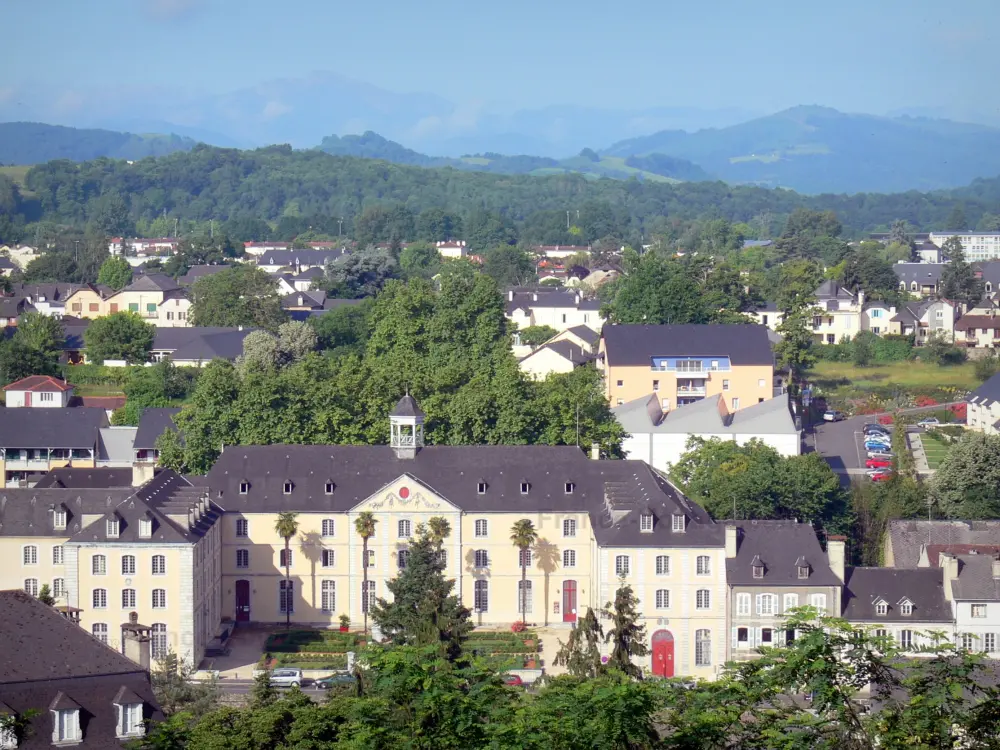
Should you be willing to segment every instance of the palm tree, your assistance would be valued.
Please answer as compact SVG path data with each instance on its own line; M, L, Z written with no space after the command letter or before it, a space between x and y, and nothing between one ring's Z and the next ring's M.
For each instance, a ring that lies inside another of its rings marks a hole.
M518 548L522 572L521 591L521 617L524 622L526 614L526 588L527 552L537 541L538 535L530 519L520 519L512 526L510 538L514 546Z
M285 597L286 630L290 630L290 620L292 596L290 589L290 539L294 537L298 531L297 513L288 511L279 513L275 523L275 532L284 539Z
M356 531L361 537L363 541L363 560L362 564L363 570L362 607L364 618L364 631L367 635L368 613L368 545L369 539L375 535L375 530L377 522L373 514L367 511L359 514L355 522L355 527Z

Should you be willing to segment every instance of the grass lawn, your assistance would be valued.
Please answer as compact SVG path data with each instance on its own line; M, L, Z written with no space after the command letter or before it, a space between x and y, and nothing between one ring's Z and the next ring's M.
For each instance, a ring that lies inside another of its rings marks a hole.
M874 393L884 397L891 396L894 390L915 394L931 394L936 392L938 401L959 400L964 393L948 394L948 389L955 391L972 391L981 384L974 374L974 366L971 362L945 367L919 361L906 361L881 364L860 368L850 363L821 361L807 373L806 379L818 389L828 402L836 406L842 405L845 399L863 398L868 394Z
M925 431L921 436L921 439L927 459L928 465L930 469L937 469L938 467L950 450L951 444L947 443L943 437L938 434L933 430Z
M109 396L125 396L120 387L114 385L92 384L83 384L81 385L75 385L75 394L78 396L98 397Z

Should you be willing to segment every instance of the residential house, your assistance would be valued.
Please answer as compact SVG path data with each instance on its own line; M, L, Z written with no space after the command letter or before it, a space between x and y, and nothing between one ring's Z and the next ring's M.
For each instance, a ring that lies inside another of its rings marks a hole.
M966 397L967 411L967 425L969 429L973 429L993 435L1000 434L1000 372L992 376L978 388Z
M957 237L961 242L966 259L970 262L1000 259L1000 232L974 232L932 231L929 235L929 240L939 247L943 247L944 243L952 237Z
M295 291L309 291L315 289L318 284L325 278L325 273L324 269L317 267L313 267L304 270L294 276L292 281Z
M159 450L156 446L156 442L163 433L168 430L179 432L172 418L180 412L180 408L173 407L163 408L143 408L132 446L133 454L132 464L133 469L132 484L138 486L152 478L159 460Z
M42 477L35 485L35 489L59 488L64 489L104 489L115 488L124 489L132 486L132 471L122 468L83 468L63 467L53 469Z
M0 422L0 475L5 486L22 486L30 483L53 468L63 466L94 467L97 456L100 428L108 426L108 418L104 409L75 408L5 409Z
M293 243L284 241L271 241L249 242L244 242L244 248L246 253L252 256L259 256L265 253L279 251L279 252L288 251Z
M1000 344L1000 316L998 316L998 305L991 298L986 298L970 309L955 322L954 327L955 332L954 337L955 343L972 348L993 348Z
M30 376L9 384L3 388L5 396L5 403L8 408L31 407L64 408L70 406L70 400L73 395L74 387L65 381L49 376Z
M16 327L20 318L25 314L29 312L36 312L36 308L23 298L9 297L0 296L0 328Z
M856 295L831 279L822 283L815 292L816 301L812 323L812 333L817 343L835 344L847 338L856 336L861 330L861 311L864 307L864 292L860 292Z
M84 319L94 319L107 314L106 299L114 294L114 290L102 285L90 284L84 284L73 290L66 299L64 306L65 313L74 317Z
M938 553L938 564L944 575L944 595L950 604L955 624L957 646L967 650L984 652L994 658L1000 658L1000 554L996 552L1000 545L993 545L990 554L981 554L974 548L967 553L946 547ZM933 554L929 554L929 563L933 566Z
M154 363L168 358L177 366L205 367L212 359L219 358L233 361L242 354L243 341L254 328L200 327L160 327L156 331L151 352L151 359Z
M928 241L917 242L915 247L914 254L920 263L943 263L944 257L941 248L936 245L932 242Z
M325 269L327 264L349 254L347 248L333 248L329 249L304 249L270 250L260 254L256 257L256 266L269 273L276 273L284 269L291 269L293 273L300 273L311 268Z
M757 324L762 325L772 331L776 331L784 319L784 312L778 309L777 304L773 302L765 302L756 309L746 314L754 319Z
M543 380L551 374L565 374L580 366L592 361L596 358L596 341L589 347L575 342L567 338L549 340L527 355L519 360L520 369L536 380Z
M760 325L637 325L608 325L603 329L597 366L603 372L606 392L611 405L621 405L654 393L660 400L660 407L665 412L675 407L720 394L726 399L727 411L733 412L773 397L774 360L768 335L768 329Z
M657 393L653 393L611 409L627 435L622 444L625 458L643 460L658 471L668 472L686 450L690 438L727 440L742 445L752 440L759 440L784 456L800 455L801 449L801 435L791 410L789 397L786 393L732 412L728 410L724 394L717 394L664 412Z
M449 240L447 241L440 241L436 242L436 248L441 258L446 259L454 259L463 258L468 255L467 243L462 240Z
M1000 545L1000 521L925 520L892 520L884 537L882 558L886 567L907 568L918 567L925 546L944 545Z
M136 313L149 322L155 325L161 320L161 307L165 300L179 297L180 288L173 279L162 274L146 274L139 277L126 287L106 298L102 311L103 316L122 311L128 311ZM164 308L175 312L187 311L190 303L184 303L173 307ZM175 317L173 324L179 322Z
M870 332L876 335L883 335L889 332L890 322L889 322L896 312L896 308L881 301L872 301L865 304L861 312L861 330Z
M17 266L6 256L0 254L0 276L4 276L8 277L12 275Z
M65 308L66 300L81 286L77 284L54 282L53 283L21 284L15 284L9 297L24 301L38 312L51 317L61 317L69 312Z
M191 308L193 303L187 289L173 289L164 292L163 301L158 305L156 327L188 327L192 325L192 317Z
M108 249L110 254L122 254L123 250L125 255L146 257L153 256L164 256L176 254L182 241L178 238L165 237L161 238L140 238L126 239L119 237L110 238Z
M828 539L826 553L821 548L811 524L794 521L751 520L726 524L726 575L730 633L728 658L738 660L754 658L757 648L783 645L794 640L796 632L786 626L786 620L795 608L808 606L815 608L820 615L839 617L841 610L841 593L844 581L845 545L843 538Z
M620 272L617 268L609 267L598 267L591 270L587 276L581 279L580 286L592 293L605 284L616 279L620 276Z
M0 713L18 720L19 729L0 733L2 747L26 749L52 747L119 748L142 739L149 723L165 720L152 689L149 672L149 638L147 629L129 620L129 613L117 612L116 621L107 624L123 634L123 653L109 646L107 638L93 637L72 620L23 591L9 590L0 592Z
M44 250L40 248L35 248L28 245L17 245L19 246L7 247L7 255L12 262L24 271L31 262L45 254Z
M531 248L537 255L551 259L561 259L576 255L590 255L591 251L591 246L571 246L549 245L539 245Z
M178 284L182 287L189 287L202 278L216 274L232 267L232 266L221 264L208 264L206 265L195 265L190 267L186 273L178 278Z
M955 632L953 610L946 596L943 571L939 568L907 568L847 567L843 601L843 616L852 626L870 629L874 635L893 639L896 645L906 651L933 644L935 633L940 633L951 643Z
M938 335L949 341L954 340L957 315L955 305L947 300L926 298L919 301L903 302L898 309L889 319L888 333L904 335L913 335L915 344L924 345L930 336Z
M600 313L601 304L599 300L589 298L581 292L549 287L513 287L507 291L506 317L513 322L516 328L523 328L546 325L558 331L582 325L589 327L595 331L600 331L605 322Z
M282 297L281 302L282 309L287 310L316 310L320 311L324 310L324 304L326 300L326 291L316 290L314 291L297 291Z
M938 294L940 286L941 275L945 266L945 263L921 263L899 262L893 265L893 270L899 281L899 290L923 297L932 297Z
M364 303L366 299L354 299L332 298L328 297L324 299L321 307L309 308L304 306L300 309L293 308L291 309L285 308L285 311L290 319L294 321L303 322L308 320L313 317L322 315L332 310L346 306L355 306ZM316 294L315 291L309 294ZM293 299L298 299L296 295Z

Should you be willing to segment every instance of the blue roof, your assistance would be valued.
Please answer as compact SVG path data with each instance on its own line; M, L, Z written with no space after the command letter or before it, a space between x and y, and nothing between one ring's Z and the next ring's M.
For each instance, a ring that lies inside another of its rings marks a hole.
M745 249L755 247L767 247L773 244L773 240L744 240L742 247Z

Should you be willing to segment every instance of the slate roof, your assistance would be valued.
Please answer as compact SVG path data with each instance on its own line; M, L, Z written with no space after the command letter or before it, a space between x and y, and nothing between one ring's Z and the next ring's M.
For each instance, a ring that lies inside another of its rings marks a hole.
M641 461L593 461L574 446L430 446L420 449L414 459L399 459L389 446L272 445L227 447L206 477L213 501L227 512L346 512L403 475L422 485L467 512L589 512L596 539L603 546L644 546L723 547L725 529L712 521L704 511ZM687 532L672 532L670 514L682 511L688 518ZM639 531L639 516L646 510L654 514L654 533ZM286 480L293 483L292 493L286 495L282 489ZM247 494L239 494L241 482L249 482ZM529 483L528 494L520 493L521 482ZM328 481L335 485L332 495L325 492ZM486 493L478 494L478 483L486 483ZM572 483L572 493L565 492L565 483Z
M840 586L841 582L831 568L826 554L821 548L811 524L787 520L773 521L759 520L755 521L742 521L737 524L737 556L726 560L727 583L731 585L750 586ZM756 559L764 564L764 579L753 578L753 563ZM809 577L804 579L798 578L798 565L803 562L809 565L810 572Z
M952 592L955 599L965 601L1000 601L1000 578L993 577L993 555L960 554L956 556L959 562L959 576L952 581Z
M158 722L164 719L153 693L148 673L114 649L94 638L85 630L56 611L21 591L0 591L0 694L0 703L19 716L34 711L25 736L17 744L21 749L52 747L52 709L61 706L79 708L81 715L82 742L74 746L86 748L123 748L123 741L116 738L117 720L116 699L143 703L143 718ZM115 623L109 623L109 637L115 637Z
M138 277L130 284L121 291L125 292L138 291L159 291L163 292L175 290L179 288L178 284L171 278L163 274L153 273L148 273Z
M595 350L601 335L588 326L582 325L568 328L564 332L573 334L594 346Z
M96 448L99 437L99 428L109 426L105 409L80 407L76 408L65 407L61 408L5 408L0 423L0 448Z
M177 430L172 417L182 410L176 407L164 408L156 408L145 408L141 414L134 443L134 450L154 450L157 438L167 429Z
M790 410L788 394L784 394L731 413L726 410L724 398L720 393L692 403L675 407L664 416L656 393L649 395L612 408L612 412L626 431L630 433L699 434L758 434L797 434L797 430Z
M189 267L188 271L182 276L178 278L177 282L182 286L189 286L194 284L199 279L214 274L232 267L228 265L218 264L208 264L206 265L196 265Z
M890 320L894 322L907 323L915 324L919 322L923 317L927 311L936 300L929 299L915 302L907 302L902 304L895 315Z
M0 488L0 536L69 536L83 529L83 517L106 513L133 494L133 488L71 489L50 487L46 488ZM53 526L52 509L62 506L67 510L67 526L65 530L56 530Z
M955 330L984 329L991 329L995 330L1000 327L1000 318L990 315L964 315L955 322Z
M1000 284L1000 260L991 260L989 261L980 261L973 264L974 268L978 271L977 276L985 282L991 282L994 292Z
M757 306L756 311L763 313L775 313L779 311L778 308L777 303L772 301L765 301Z
M255 328L199 327L157 327L152 348L155 351L166 352L174 361L209 361L215 358L233 360L242 354L243 339Z
M820 286L815 290L814 295L818 300L831 300L835 299L849 301L855 300L856 296L848 290L844 288L837 282L833 280L827 280L820 284Z
M942 263L905 263L893 263L893 270L899 280L906 283L908 289L912 281L921 285L936 285L940 283L941 275L946 264Z
M111 426L100 429L100 437L98 449L98 462L124 467L132 465L134 457L134 443L138 428L130 426Z
M587 298L577 291L542 286L538 287L515 287L508 289L508 298L506 304L506 312L510 315L515 309L546 308L570 308L578 310L599 311L601 304L600 300Z
M609 366L629 366L650 365L654 356L684 356L717 357L728 356L733 366L752 365L773 366L774 359L765 326L749 324L703 324L659 325L628 324L624 325L605 325L602 332Z
M296 280L305 279L311 280L324 277L325 273L323 269L318 267L311 267L301 272L294 277Z
M33 375L11 383L4 387L5 391L57 392L63 392L72 390L73 386L62 380L49 376Z
M578 366L594 359L596 355L588 352L571 341L564 340L560 340L549 343L543 345L529 354L522 358L522 362L546 350L550 350L572 363L574 366Z
M985 406L989 406L1000 401L1000 373L997 373L992 376L966 398L966 402Z
M990 556L1000 554L1000 544L955 544L951 545L928 545L922 550L920 560L919 567L938 567L940 563L940 557L941 553L956 555L976 554Z
M46 302L62 302L83 286L82 284L58 282L49 283L22 283L12 285L12 296L16 298L25 298L29 297L36 301L43 296Z
M398 402L389 415L400 417L421 417L425 416L424 412L420 409L413 397L406 393Z
M256 260L257 265L276 266L283 267L288 266L292 267L305 265L314 266L325 266L328 261L335 260L350 253L342 248L333 248L331 249L307 249L269 250L258 256Z
M9 259L5 256L0 255L0 270L12 270L18 267Z
M939 568L921 568L903 569L895 568L847 567L845 574L845 587L843 593L843 617L852 622L879 622L896 623L915 622L920 623L931 622L950 624L953 620L951 606L945 597L943 571ZM902 615L899 604L905 597L913 603L913 613L908 616ZM887 615L876 615L876 602L882 598L888 605Z
M321 290L310 290L306 291L296 291L281 298L281 308L302 307L306 306L316 308L323 308L326 297L326 292Z
M917 567L923 545L980 544L1000 544L1000 521L953 521L891 520L889 524L888 534L893 556L893 563L896 568L913 568Z
M8 318L6 319L16 318L28 312L33 312L37 310L23 298L9 297L0 297L0 318Z
M132 468L84 468L66 467L52 469L38 481L33 489L61 488L68 489L87 489L132 488Z

